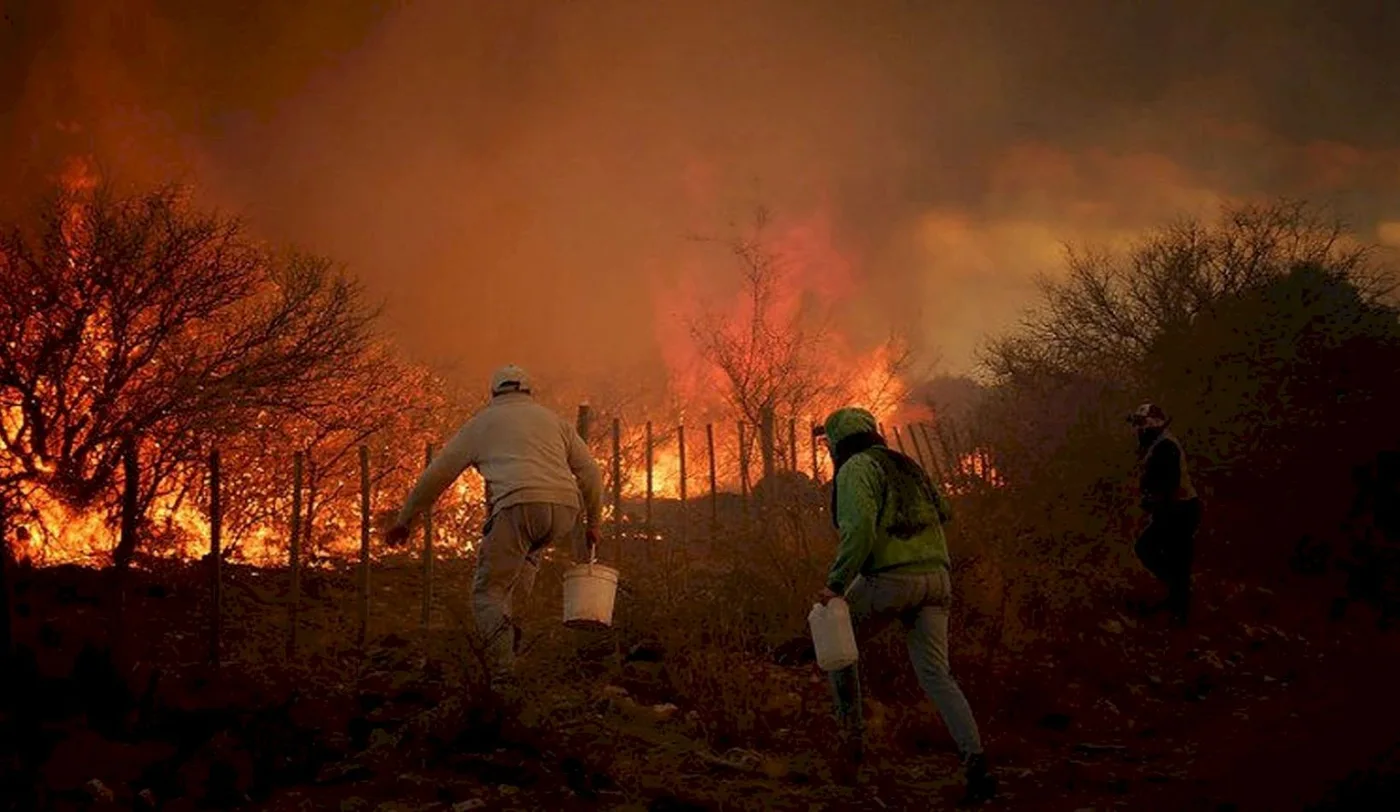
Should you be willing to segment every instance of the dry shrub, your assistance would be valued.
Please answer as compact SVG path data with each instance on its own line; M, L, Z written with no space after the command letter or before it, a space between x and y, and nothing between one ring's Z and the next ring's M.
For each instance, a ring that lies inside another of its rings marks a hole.
M770 744L774 735L793 724L792 693L798 693L797 706L806 705L800 687L811 677L805 669L784 669L774 665L774 649L806 635L805 620L811 597L820 587L828 551L811 552L809 541L821 531L815 520L807 522L800 537L793 522L768 515L770 522L756 516L708 539L697 539L682 551L663 541L648 555L633 548L624 557L618 623L624 658L639 648L659 652L665 666L664 687L678 706L695 714L694 720L710 744L726 747Z

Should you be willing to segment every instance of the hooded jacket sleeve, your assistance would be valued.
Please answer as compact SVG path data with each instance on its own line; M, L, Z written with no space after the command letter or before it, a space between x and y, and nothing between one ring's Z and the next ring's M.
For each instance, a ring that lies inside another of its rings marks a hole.
M568 454L568 464L578 483L583 500L587 526L596 528L601 520L602 482L601 471L590 450L573 426L563 422Z
M864 455L857 455L843 465L838 474L837 524L839 533L839 547L827 578L827 588L839 595L844 594L872 552L875 539L884 484L879 466Z
M477 463L479 454L473 423L469 420L444 447L420 476L397 517L398 524L406 526L420 513L432 505L449 485L467 468Z

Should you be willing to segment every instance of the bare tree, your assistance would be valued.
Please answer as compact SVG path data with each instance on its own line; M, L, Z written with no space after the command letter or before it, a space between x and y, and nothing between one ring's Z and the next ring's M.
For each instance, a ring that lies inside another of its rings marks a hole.
M822 315L798 310L789 320L780 320L776 310L776 297L785 272L784 259L765 244L763 231L770 221L767 211L761 208L756 212L750 234L733 238L724 245L739 263L748 311L737 318L733 314L708 310L688 326L702 356L721 372L729 386L726 396L745 421L758 424L766 411L770 414L786 406L790 412L832 388L821 376L819 351L827 337L828 325Z
M1213 224L1184 219L1156 231L1123 255L1101 250L1067 249L1064 279L1041 278L1043 302L1016 330L993 341L983 354L983 363L999 380L1069 380L1081 375L1104 379L1130 380L1138 363L1162 336L1186 329L1196 318L1226 298L1279 278L1298 266L1317 265L1345 275L1379 296L1383 280L1369 270L1369 250L1348 240L1346 226L1302 202L1284 200L1265 204L1228 205Z
M721 242L739 264L746 306L740 314L708 308L687 326L702 358L720 372L726 385L726 397L744 421L763 428L782 416L806 416L854 394L849 380L830 366L834 348L831 309L807 299L789 313L779 305L789 273L788 260L764 239L770 220L767 210L759 207L748 233ZM879 401L866 404L878 410L895 405L897 382L908 369L912 354L899 336L892 334L885 353L879 381L862 381L862 397ZM763 448L765 470L772 470L772 447Z
M140 511L189 480L211 439L247 429L264 415L314 409L333 402L352 362L366 351L374 311L363 304L358 285L334 272L327 260L296 254L273 256L252 241L238 221L191 208L173 188L120 197L101 186L90 194L56 193L37 207L32 221L5 226L0 237L0 387L0 442L7 452L0 464L0 485L39 486L75 509L113 508L124 446L134 444L141 461ZM134 537L120 544L114 560L124 567L134 552Z

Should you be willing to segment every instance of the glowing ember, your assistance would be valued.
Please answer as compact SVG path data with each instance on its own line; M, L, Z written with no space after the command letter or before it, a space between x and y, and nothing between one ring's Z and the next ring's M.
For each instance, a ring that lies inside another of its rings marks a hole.
M950 492L959 493L968 491L975 485L979 484L985 487L999 488L1005 486L1005 480L993 464L990 453L984 449L979 448L961 456L955 469L951 474L955 481L947 484Z

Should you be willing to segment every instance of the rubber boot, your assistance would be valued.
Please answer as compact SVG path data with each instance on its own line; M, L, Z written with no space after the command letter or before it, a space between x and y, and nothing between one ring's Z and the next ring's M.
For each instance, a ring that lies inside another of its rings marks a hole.
M964 763L966 786L965 794L958 805L964 807L982 804L994 798L997 792L998 784L996 776L991 773L987 765L985 754L979 753L968 757Z

